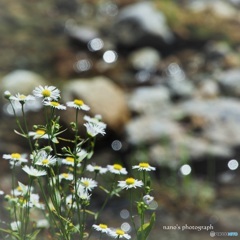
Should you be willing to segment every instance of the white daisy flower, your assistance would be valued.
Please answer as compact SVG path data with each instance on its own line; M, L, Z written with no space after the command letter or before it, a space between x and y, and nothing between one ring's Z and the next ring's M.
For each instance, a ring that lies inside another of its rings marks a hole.
M133 178L127 178L126 180L122 181L118 181L118 186L122 188L123 189L127 189L141 187L143 186L143 182L141 180L137 180Z
M31 131L27 134L30 134L28 135L34 138L32 139L37 139L41 138L44 139L48 139L49 137L45 130L43 129L38 129L35 131Z
M74 166L74 158L69 156L65 157L67 158L61 159L61 163L65 165L72 166ZM77 167L80 167L82 165L79 163L77 165ZM79 162L79 161L77 158L76 161L77 162Z
M49 106L53 108L55 108L61 110L66 110L66 106L63 105L58 102L54 101L44 101L44 103L42 103L46 106Z
M77 159L80 163L86 156L87 158L88 152L85 150L80 148L76 148L78 149L76 150L78 159Z
M27 194L29 190L30 190L31 193L33 191L33 187L30 188L32 189L29 189L29 186L25 185L18 181L18 185L15 189L11 190L11 193L14 197L19 196L23 196Z
M21 226L21 222L19 221L15 221L10 223L10 228L11 226L12 231L18 231L18 228L19 230Z
M100 232L103 233L109 233L110 230L106 224L98 224L100 225L93 224L92 226L95 230Z
M88 164L86 168L87 171L92 172L103 174L105 174L108 170L109 169L96 165Z
M128 173L126 169L127 168L123 168L122 165L118 164L113 164L115 165L107 165L108 171L115 174L119 174L119 175L121 174L126 175Z
M78 184L79 184L84 187L85 190L87 191L91 191L98 185L96 181L90 178L88 178L82 177L82 178L78 180Z
M91 196L87 190L86 192L86 189L83 185L79 184L78 183L77 190L77 194L80 199L87 201L89 201Z
M22 163L28 162L28 159L26 158L27 156L27 154L12 153L13 154L3 154L3 159L10 160L10 162L13 166L14 163L18 165L20 165Z
M38 177L42 176L47 175L47 172L44 170L38 170L31 166L30 167L26 165L26 167L25 165L22 169L29 175L34 177Z
M94 137L99 134L104 135L107 133L105 131L106 125L101 123L102 122L96 123L89 122L84 124L83 124L86 128L88 134L92 137Z
M76 209L77 207L77 205L73 197L73 195L69 195L67 196L65 201L67 206L70 208L72 208L72 207Z
M147 194L148 195L143 196L143 202L148 205L154 200L154 197Z
M30 195L30 199L29 201L33 208L34 207L41 209L45 209L45 205L41 203L40 202L39 200L40 198L38 194L31 193Z
M115 229L117 230L112 230L108 233L111 237L119 239L123 238L124 239L131 239L131 236L124 231L120 229Z
M11 92L7 90L6 92L5 90L3 95L5 99L10 99L11 95L12 96Z
M63 179L70 181L74 180L73 179L73 174L69 173L61 173L59 176L60 181Z
M33 91L33 95L37 97L43 97L45 101L46 100L50 100L48 101L54 100L58 100L60 97L60 90L58 89L54 86L38 86L40 87L36 87Z
M46 229L50 227L50 224L48 220L46 219L39 219L36 223L36 227L39 228L46 228Z
M141 162L143 163L138 163L140 164L132 167L134 169L138 169L140 171L152 171L156 170L156 168L151 166L147 163L145 162Z
M36 99L31 95L27 95L27 96L23 94L17 93L19 94L17 94L14 96L10 96L9 99L20 103L24 103L28 101L32 101Z
M105 127L105 129L107 125L103 122L102 121L102 116L100 115L96 115L93 117L92 117L85 115L84 118L84 120L90 123L93 123L101 125Z
M83 110L86 111L90 110L90 107L83 102L82 100L76 99L73 101L71 101L66 103L68 107L70 107Z
M34 157L36 157L35 160L36 160L34 164L37 165L41 166L50 167L51 165L55 165L57 160L54 156L48 155L47 152L43 151L41 151Z

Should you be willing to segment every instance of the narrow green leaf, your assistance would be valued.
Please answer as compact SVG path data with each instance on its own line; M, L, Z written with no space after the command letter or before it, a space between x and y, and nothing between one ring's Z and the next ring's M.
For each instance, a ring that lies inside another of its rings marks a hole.
M137 235L137 239L142 239L140 238L145 237L141 240L146 240L152 229L156 219L156 216L154 212L151 217L150 222L146 223L141 226L140 227L138 230Z

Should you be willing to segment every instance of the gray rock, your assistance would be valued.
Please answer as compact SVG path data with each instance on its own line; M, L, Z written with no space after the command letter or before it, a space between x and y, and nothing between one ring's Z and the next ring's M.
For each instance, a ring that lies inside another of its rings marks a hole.
M182 130L180 126L175 122L167 119L161 119L161 116L156 114L157 115L152 115L142 116L135 119L134 119L127 124L125 130L126 130L127 140L130 143L134 145L143 144L150 144L160 140L163 139L173 138L181 134L182 134Z
M117 132L121 131L124 125L129 119L129 111L126 100L125 95L121 88L120 88L109 79L105 77L100 76L90 79L78 79L72 80L66 83L62 88L62 98L65 102L74 100L75 98L79 99L83 99L86 104L90 106L91 109L89 114L93 115L98 114L102 115L104 121L108 126L108 127ZM64 120L68 122L74 120L67 110L64 116Z
M134 4L130 5L122 9L119 13L114 24L113 30L113 34L116 38L116 40L124 44L129 45L134 45L140 39L148 34L151 34L168 43L173 40L173 35L166 23L165 16L161 12L156 10L151 2L144 1Z
M240 95L240 69L230 69L232 70L227 70L222 72L215 75L215 77L219 83L221 91L225 94L229 96L234 96L239 97Z
M9 91L13 94L21 93L24 94L30 94L34 88L40 85L44 85L46 84L46 80L45 80L39 75L38 74L31 71L23 70L16 70L4 76L1 80L1 86L0 91L1 95L2 95L4 91L8 90Z
M128 101L129 109L135 112L148 114L151 113L156 113L162 111L163 109L164 108L169 106L170 96L169 89L163 86L154 86L152 87L140 87L133 91L130 95Z
M142 69L150 71L155 71L160 61L160 56L157 50L154 49L149 47L147 47L134 51L129 57L130 64L135 68L135 69L140 70Z

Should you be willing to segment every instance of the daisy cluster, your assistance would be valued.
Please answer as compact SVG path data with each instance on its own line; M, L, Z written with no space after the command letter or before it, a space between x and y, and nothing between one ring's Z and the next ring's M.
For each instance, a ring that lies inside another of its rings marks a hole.
M8 195L0 190L0 196L4 194L12 209L11 211L13 220L8 226L13 232L13 236L18 236L18 239L27 239L27 231L29 230L30 214L33 209L37 209L46 213L46 219L37 219L33 225L33 230L44 228L54 228L57 237L61 236L61 239L72 239L72 234L78 234L80 239L84 238L87 227L86 214L94 216L94 223L91 227L102 234L106 234L110 237L118 239L131 239L131 236L121 228L109 228L106 224L98 223L100 218L100 214L109 200L114 196L118 196L121 191L129 190L131 192L136 189L140 189L140 202L143 210L147 209L154 198L150 195L151 189L149 185L146 181L146 176L150 171L154 171L155 167L146 162L142 162L136 165L132 166L131 172L135 172L138 178L134 178L134 174L128 172L127 168L119 163L110 164L103 166L94 163L90 161L92 155L94 150L95 141L97 135L105 135L106 125L99 114L92 117L86 115L82 118L85 121L84 126L87 134L85 139L79 136L77 119L70 125L74 133L72 139L66 139L60 136L66 130L62 130L59 121L57 114L57 110L67 110L67 108L71 108L75 109L77 117L79 111L87 112L91 108L80 99L75 99L69 102L65 105L61 103L60 90L53 86L39 86L33 90L32 95L24 95L19 93L13 96L9 91L5 91L5 98L8 99L14 110L15 102L21 105L23 114L25 103L40 98L45 111L44 112L48 114L44 125L34 125L32 131L29 131L26 123L26 119L21 123L16 116L19 129L16 133L28 140L31 154L14 152L9 154L3 154L2 158L8 161L13 172L12 183L12 189ZM95 213L91 211L92 202L96 200L95 196L97 188L103 191L107 196L101 210ZM29 183L26 185L19 181L14 174L16 167L25 173L25 181ZM65 146L59 150L57 147L60 142ZM35 190L40 192L35 194Z

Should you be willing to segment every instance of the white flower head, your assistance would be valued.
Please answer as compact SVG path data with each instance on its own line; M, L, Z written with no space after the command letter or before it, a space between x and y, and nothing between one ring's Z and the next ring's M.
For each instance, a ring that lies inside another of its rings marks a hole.
M37 97L44 98L44 100L50 100L48 101L54 100L58 100L60 97L60 90L58 89L54 86L38 86L40 87L36 87L33 91L33 95Z
M89 111L90 109L91 108L82 101L84 100L76 99L74 101L70 101L66 103L68 107L75 108L80 110L80 109L85 111Z
M108 170L109 169L96 165L88 164L86 168L87 171L92 172L98 173L101 174L105 174Z
M36 165L48 167L55 165L57 160L54 156L48 155L47 152L43 151L40 151L35 157L35 162L34 164Z
M87 191L91 191L98 185L96 181L90 178L88 178L82 177L82 178L78 180L78 184L79 184Z
M26 165L26 167L25 165L22 169L29 175L34 177L38 177L42 176L47 175L47 172L44 170L38 170L31 166L30 167Z
M100 115L96 115L93 117L92 117L85 115L84 118L84 120L90 123L92 123L101 125L106 128L107 125L103 122L102 121L102 116Z
M148 195L143 196L143 200L145 204L149 205L154 199L154 197L147 194Z
M38 194L31 193L30 195L30 199L29 201L33 208L34 207L41 209L45 209L45 205L41 203L40 202L39 200L40 198Z
M28 135L34 138L32 139L41 139L39 138L44 139L48 139L49 137L45 130L43 129L38 129L35 131L31 131L27 134L30 134Z
M91 195L86 189L83 185L79 184L78 183L77 190L77 194L80 199L85 201L89 201L91 196Z
M17 94L14 96L10 96L9 99L23 104L24 103L28 101L32 101L36 99L31 95L26 95L18 93L19 94Z
M109 233L110 230L106 224L98 224L100 225L93 224L93 226L92 226L95 230L100 232L103 233Z
M127 168L121 167L123 166L119 164L116 164L112 165L107 165L108 171L115 174L119 174L120 176L120 174L125 175L128 173L126 169Z
M123 181L118 181L118 186L122 188L123 189L127 189L141 187L143 186L143 182L140 180L135 179L130 177Z
M3 159L10 160L10 164L13 165L14 165L14 164L18 166L22 164L23 163L24 163L28 162L27 155L28 154L11 153L13 154L5 154L3 155Z
M59 110L66 110L66 106L63 105L58 102L54 101L44 101L44 103L42 103L46 106L49 106L53 108L55 108Z
M10 224L12 231L18 231L18 228L19 230L21 226L21 222L19 221L13 221L15 222L11 222Z
M106 129L106 125L101 123L102 122L97 123L90 122L86 123L84 125L86 128L88 134L92 137L94 137L99 134L104 135L106 134L105 129Z
M67 196L65 201L67 206L70 208L75 208L76 210L77 206L77 205L74 199L72 194L71 194Z
M109 235L114 238L121 239L121 238L126 239L131 239L131 236L121 229L114 229L116 230L112 230L108 232Z
M50 227L50 224L48 220L46 219L39 219L36 224L36 227L39 228L45 228L46 229Z
M15 189L11 190L11 193L14 197L19 196L23 196L27 194L29 190L30 190L31 193L33 189L33 187L30 188L32 189L29 189L29 186L25 185L18 181L18 185Z
M156 168L151 166L147 163L145 162L141 162L143 163L138 163L140 164L132 167L134 169L138 169L140 171L155 171L156 169Z
M0 190L0 195L4 195L4 191Z
M60 181L63 179L70 181L74 180L73 179L73 174L69 173L61 173L59 176Z
M81 148L77 148L76 153L77 151L77 157L78 157L77 161L80 162L86 157L87 157L88 153L87 151Z

